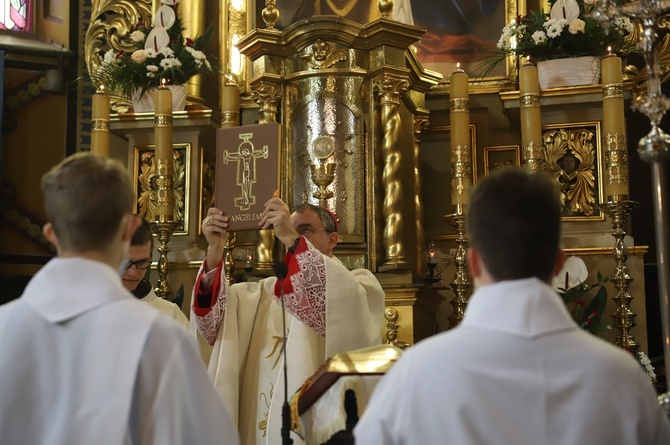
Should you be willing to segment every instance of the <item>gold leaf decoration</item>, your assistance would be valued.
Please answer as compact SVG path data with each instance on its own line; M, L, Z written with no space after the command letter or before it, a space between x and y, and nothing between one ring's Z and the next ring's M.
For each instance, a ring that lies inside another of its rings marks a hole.
M546 149L546 167L560 188L561 192L561 203L564 216L593 216L595 212L596 198L596 162L595 133L585 128L564 128L549 131L544 134L544 142Z

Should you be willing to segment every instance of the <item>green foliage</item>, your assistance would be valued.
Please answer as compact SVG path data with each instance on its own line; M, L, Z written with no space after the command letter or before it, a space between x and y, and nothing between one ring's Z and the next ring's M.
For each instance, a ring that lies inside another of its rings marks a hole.
M610 276L604 277L599 271L597 277L597 282L593 284L582 283L569 289L560 288L558 292L565 304L569 307L574 318L581 327L586 330L597 335L603 333L612 327L602 323L602 314L604 313L608 297L604 283L610 281ZM587 306L583 298L596 287L598 290L592 300Z

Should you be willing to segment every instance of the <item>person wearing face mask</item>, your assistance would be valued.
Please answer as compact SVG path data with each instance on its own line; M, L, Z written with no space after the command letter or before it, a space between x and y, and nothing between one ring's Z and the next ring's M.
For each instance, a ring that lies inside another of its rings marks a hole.
M47 218L42 234L56 247L57 255L34 276L20 298L0 307L0 430L3 444L85 444L108 445L139 444L239 444L238 434L230 416L209 379L192 337L169 318L133 297L121 284L119 272L127 254L131 237L141 222L133 213L134 196L131 177L120 163L97 155L80 153L67 158L41 178Z
M131 238L127 261L122 276L122 282L124 287L132 293L135 297L161 311L169 317L173 319L188 331L189 329L189 320L177 305L156 295L150 282L145 278L152 262L153 242L153 237L150 225L146 220L141 219L141 223Z

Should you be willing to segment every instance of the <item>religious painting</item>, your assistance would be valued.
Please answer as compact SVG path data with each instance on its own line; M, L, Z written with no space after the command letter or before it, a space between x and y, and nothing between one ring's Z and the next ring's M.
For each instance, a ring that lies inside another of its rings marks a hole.
M451 127L447 125L435 125L428 128L422 137L420 156L423 186L422 199L425 209L432 209L424 215L424 227L427 239L438 241L456 239L456 230L446 222L443 216L454 212L451 200L451 173L450 139ZM473 178L471 183L476 184L478 174L477 144L476 137L476 124L470 124L471 152Z
M520 149L519 145L508 145L506 146L496 146L484 147L484 173L487 175L495 170L506 167L513 166L520 166L521 163L520 158Z
M603 177L604 179L600 122L584 122L584 123L550 125L543 126L543 138L546 150L547 169L559 187L560 191L562 214L565 219L580 221L589 220L604 220L603 214L598 210L598 205L604 200Z
M428 0L411 0L412 17L415 25L423 27L427 30L421 40L416 45L418 58L425 68L441 73L444 79L443 84L448 82L450 74L460 65L471 78L471 93L481 89L496 89L512 86L516 74L516 60L512 57L497 67L485 78L479 78L481 60L493 51L505 24L514 19L520 14L516 0L445 0L437 2ZM441 85L438 89L444 89L446 85Z
M144 145L134 147L134 177L138 178L135 184L135 190L136 204L135 213L150 222L155 222L156 196L157 192L156 179L156 168L154 160L154 145ZM173 234L178 235L188 235L189 213L189 195L186 191L190 181L190 157L191 143L186 143L174 144L173 156L174 162L173 184L174 204L174 218L178 225Z
M510 57L484 78L478 78L480 60L494 49L504 25L525 12L520 10L518 0L443 0L438 2L427 0L396 0L392 16L394 20L425 28L426 32L420 41L415 44L418 58L424 67L443 74L443 82L433 90L447 91L449 76L459 64L470 76L472 92L483 91L494 91L513 87L516 76L516 58ZM279 11L279 19L275 27L282 30L292 23L316 15L335 15L364 24L380 18L376 1L350 0L298 0L289 2L277 2L276 7ZM254 11L256 27L265 28L261 13L265 5L265 0L254 0Z

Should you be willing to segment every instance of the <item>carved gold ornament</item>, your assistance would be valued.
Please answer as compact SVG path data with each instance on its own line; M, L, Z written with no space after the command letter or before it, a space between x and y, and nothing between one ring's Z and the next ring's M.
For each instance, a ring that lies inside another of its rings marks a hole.
M560 188L561 192L561 203L564 216L593 216L596 211L596 135L587 128L568 128L551 130L544 134L544 139L546 150L546 167Z
M311 52L301 56L301 58L310 69L322 69L329 68L341 61L347 61L347 56L345 52L339 50L331 51L329 43L322 39L318 39L311 47Z
M137 198L138 206L138 214L148 221L154 221L156 208L158 201L159 188L156 183L158 178L155 160L154 150L141 152L138 179L139 186ZM183 232L185 229L185 195L186 169L185 154L186 150L177 148L173 152L174 161L173 184L174 206L174 218L179 224L175 232Z
M108 50L132 52L134 48L133 43L130 38L133 29L139 21L150 25L152 16L151 12L152 0L92 0L92 6L90 23L86 32L85 41L85 62L88 73L97 73L102 63L102 54ZM111 97L111 109L119 109L119 105L127 101L117 97Z

